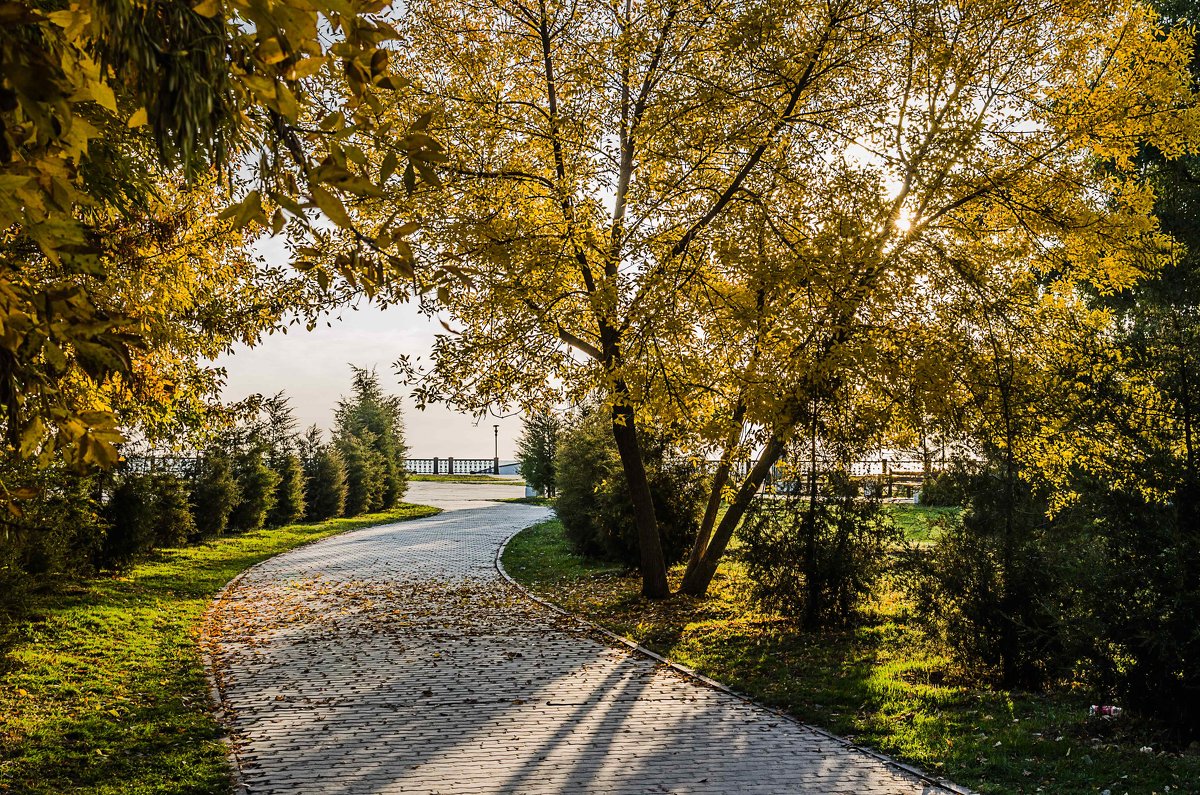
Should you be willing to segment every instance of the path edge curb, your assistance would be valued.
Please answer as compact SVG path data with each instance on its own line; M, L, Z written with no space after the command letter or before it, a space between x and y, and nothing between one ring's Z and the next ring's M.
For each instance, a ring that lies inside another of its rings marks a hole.
M494 558L494 567L501 577L526 597L537 603L638 654L664 665L683 677L728 695L833 741L849 750L856 751L874 759L893 769L953 795L980 795L976 791L933 776L913 766L901 762L873 749L853 743L845 738L806 723L779 709L768 706L720 682L661 655L628 638L613 632L536 594L513 578L503 566L502 557L510 542L532 525L514 531L499 545Z
M249 789L242 774L242 765L233 734L233 720L225 708L225 698L217 672L216 657L211 648L216 644L207 628L213 620L218 607L225 601L230 591L251 571L276 556L271 556L241 571L227 582L211 599L205 609L200 624L198 646L209 691L210 712L222 730L220 740L225 747L230 769L229 778L233 795L248 795Z

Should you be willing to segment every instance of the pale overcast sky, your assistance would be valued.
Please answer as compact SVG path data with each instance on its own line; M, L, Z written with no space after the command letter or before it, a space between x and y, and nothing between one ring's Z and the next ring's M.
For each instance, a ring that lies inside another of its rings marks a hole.
M225 368L228 375L222 398L232 402L256 393L270 396L282 390L290 396L302 429L314 424L329 430L338 398L350 391L351 365L376 369L384 389L405 398L406 440L412 457L491 458L494 452L493 424L499 424L499 454L502 459L513 458L522 423L518 416L477 420L472 416L452 412L439 405L419 411L397 381L391 365L403 354L427 358L441 326L421 315L413 302L382 310L364 300L357 311L343 310L341 320L330 318L311 332L292 326L286 334L275 334L253 349L238 345L233 354L221 357L216 364ZM287 258L281 239L262 238L257 252L264 257Z
M302 428L314 423L327 430L333 422L333 410L338 398L349 391L351 365L376 368L384 388L405 397L406 436L412 457L490 458L493 453L493 424L499 424L499 457L512 459L521 429L520 417L486 418L478 422L470 415L454 413L438 405L419 412L396 380L391 364L402 354L427 357L439 326L419 314L412 303L382 310L364 303L359 311L345 311L342 320L331 319L311 332L293 326L286 335L275 334L253 349L239 346L235 353L217 360L229 373L223 397L231 402L255 393L270 395L283 389L291 398Z

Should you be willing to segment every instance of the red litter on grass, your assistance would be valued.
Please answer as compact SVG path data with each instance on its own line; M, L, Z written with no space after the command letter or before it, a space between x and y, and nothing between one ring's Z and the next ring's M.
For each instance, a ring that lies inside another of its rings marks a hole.
M1089 717L1113 718L1119 717L1123 711L1120 707L1108 705L1092 705L1089 710Z

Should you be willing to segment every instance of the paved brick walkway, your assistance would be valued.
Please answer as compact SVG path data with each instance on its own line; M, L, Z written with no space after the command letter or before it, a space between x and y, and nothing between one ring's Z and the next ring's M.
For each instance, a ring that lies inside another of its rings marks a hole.
M543 518L548 512L531 506L463 501L453 487L421 483L410 499L454 507L437 517L347 533L271 559L240 578L212 608L206 639L244 783L249 793L905 793L940 792L817 733L587 636L567 620L521 596L493 571L496 547L513 531Z

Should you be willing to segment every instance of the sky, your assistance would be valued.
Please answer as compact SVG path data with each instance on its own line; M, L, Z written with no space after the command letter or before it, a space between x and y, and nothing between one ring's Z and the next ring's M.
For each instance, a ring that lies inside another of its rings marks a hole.
M313 424L326 429L332 425L334 408L340 396L350 392L351 365L376 368L384 389L405 398L406 440L412 457L491 458L494 452L494 423L499 425L499 454L502 459L512 459L521 430L520 416L475 418L434 405L420 412L396 379L391 365L401 354L428 357L436 333L442 332L441 326L420 314L412 303L382 309L364 302L357 311L345 310L341 320L331 317L311 332L293 326L287 334L274 334L252 349L239 345L233 353L215 361L228 372L222 398L232 402L253 394L273 395L282 389L291 398L301 429Z

